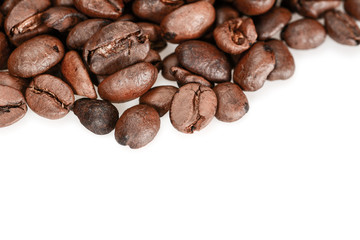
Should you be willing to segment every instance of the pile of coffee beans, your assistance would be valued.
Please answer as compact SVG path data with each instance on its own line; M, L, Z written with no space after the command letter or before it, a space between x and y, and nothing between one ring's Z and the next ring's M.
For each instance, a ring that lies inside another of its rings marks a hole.
M1 6L0 22L0 127L10 126L24 117L28 108L44 118L53 119L62 118L72 111L79 119L82 125L95 134L108 134L115 129L115 138L118 143L133 148L141 148L153 140L160 128L160 118L168 112L173 126L180 132L189 133L203 129L216 117L219 121L232 122L240 119L249 111L249 104L244 91L257 91L268 81L289 79L295 72L295 62L288 48L301 49L314 49L324 42L327 35L340 44L355 46L360 44L360 30L355 19L360 20L360 0L209 0L205 1L191 0L4 0ZM139 104L128 109L120 116L115 104L127 102L139 98ZM160 72L165 79L177 82L178 88L170 85L153 87ZM178 44L175 51L162 60L158 52L165 49L168 43Z

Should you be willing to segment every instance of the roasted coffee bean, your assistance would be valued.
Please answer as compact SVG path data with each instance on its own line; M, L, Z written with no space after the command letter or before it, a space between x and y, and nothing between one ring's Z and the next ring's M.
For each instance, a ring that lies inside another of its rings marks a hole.
M223 82L230 81L231 75L231 67L229 62L226 56L214 46L208 43L202 41L192 40L193 41L188 41L181 44L176 48L176 55L179 62L181 66L195 74L199 75L211 82Z
M2 71L4 72L0 72L0 85L7 86L8 86L17 90L21 92L21 93L25 93L25 91L28 85L29 85L29 81L25 79L15 77L10 75L9 72L8 72Z
M246 15L251 15L249 16L255 15L259 15L264 13L271 9L271 8L275 3L276 0L259 0L261 1L255 0L235 0L234 3L235 7L242 13Z
M74 114L78 117L82 125L92 132L99 135L104 135L110 133L114 129L117 122L119 118L119 113L116 107L107 101L99 100L85 98L75 101L72 111L73 110Z
M70 7L74 5L74 1L72 0L52 0L54 6L65 6Z
M263 42L257 42L251 47L249 51L244 54L237 65L234 71L234 82L238 84L244 91L255 91L261 88L264 84L269 74L274 70L275 64L275 55L272 49Z
M144 62L150 63L155 66L158 70L159 72L162 68L162 64L161 57L157 51L151 49L148 54L146 58L145 57Z
M208 125L215 115L217 107L217 100L216 95L212 89L201 85L197 83L190 83L180 88L173 98L170 110L170 119L173 126L179 131L185 133L192 133L195 131L199 131L204 128Z
M80 56L76 51L71 51L66 53L61 65L61 70L62 74L66 80L72 88L75 94L89 98L96 99L97 95L85 65L84 65Z
M124 5L123 0L74 0L74 4L77 9L84 14L91 17L98 18L106 18L115 20L121 16L124 10Z
M214 22L216 13L214 7L209 3L204 1L200 1L195 3L185 5L175 10L166 16L162 21L160 26L164 37L166 40L172 43L178 43L186 40L195 39L199 38L204 35Z
M158 71L152 64L148 63L138 63L127 68L123 69L116 73L108 77L102 82L99 84L98 89L99 94L102 99L111 101L116 103L129 101L141 96L150 89L157 79Z
M215 22L216 26L218 26L231 19L239 18L239 12L235 9L233 7L226 5L222 5L224 6L217 7L216 10L216 18Z
M158 112L160 117L164 115L169 111L174 94L177 92L178 88L177 88L173 86L159 86L151 89L146 93L140 97L139 102L141 104L145 104L150 106L154 108Z
M119 21L110 24L104 27L93 36L89 40L85 45L84 48L83 58L89 66L92 72L99 75L103 75L112 74L128 66L144 60L148 54L150 47L149 40L138 25L134 23L126 21Z
M165 16L171 12L184 4L184 1L180 0L134 0L132 6L132 10L134 14L138 17L142 19L145 19L153 22L160 23Z
M248 100L246 96L238 85L233 83L227 82L216 85L213 90L216 94L218 103L217 106L217 111L215 116L218 120L226 122L233 122L238 120L244 116L249 110L249 105Z
M326 13L325 16L325 27L329 36L337 42L346 45L355 46L360 44L360 30L355 20L348 15L342 12L333 10Z
M162 72L161 72L163 77L168 80L174 81L176 80L172 74L171 72L171 68L179 66L179 62L175 53L172 53L163 59L162 66Z
M276 61L274 70L271 72L267 79L270 80L284 80L288 79L293 76L293 75L295 71L295 64L294 59L288 48L282 41L278 40L271 40L266 42L266 45L270 47L273 51L275 55L275 59Z
M148 35L151 49L157 50L158 51L162 50L167 46L167 42L165 40L161 35L161 31L160 26L157 25L152 23L144 22L138 22L140 23L136 23L143 29L145 35Z
M285 8L279 7L278 8L274 8L272 9L268 12L262 15L258 16L255 20L256 29L258 34L258 39L260 40L264 40L268 39L272 37L277 33L281 31L289 22L291 20L292 16L291 12Z
M42 35L31 39L27 41L13 51L10 56L8 62L8 67L10 74L20 77L24 78L28 78L36 76L47 71L61 61L64 55L64 47L60 40L54 37L47 35Z
M13 124L23 118L27 111L27 108L25 100L21 92L13 88L6 86L4 86L0 85L0 128L5 127L6 127Z
M78 23L86 19L86 17L82 14L72 8L58 6L60 7L53 7L47 10L42 14L41 19L44 24L48 27L56 30L62 32L68 31L69 29L73 27Z
M34 79L30 84L26 91L26 100L29 106L34 112L43 117L50 119L59 119L67 115L75 100L73 92L71 88L64 82L60 79L50 75L45 74L35 77Z
M8 68L7 67L7 62L10 55L10 47L7 40L6 35L4 33L0 32L0 70Z
M133 149L137 149L143 147L149 143L154 139L158 132L160 128L160 119L159 115L155 109L149 106L140 104L132 107L126 110L119 119L116 125L115 130L115 138L118 143L125 146L127 145Z
M102 28L107 25L110 24L110 20L100 19L90 19L79 23L70 31L67 37L66 42L67 46L71 49L82 50L86 42L96 33Z
M215 28L213 33L216 44L223 51L232 55L236 55L240 54L249 48L256 40L258 36L252 18L242 17L244 18L240 18L232 19L227 21Z
M177 82L179 87L180 87L189 83L198 83L204 86L209 87L213 87L213 83L211 83L204 78L200 76L192 74L192 73L180 67L172 67L171 70L172 75L174 76Z
M8 15L8 14L17 3L21 1L22 0L4 0L1 6L0 10L4 15L4 16Z
M358 20L360 20L360 1L358 0L345 0L344 5L344 7L347 13Z
M341 3L343 1L335 0L283 0L282 5L292 10L297 12L305 17L312 18L318 18L322 16L322 14L329 10L337 8Z
M301 19L287 25L282 33L282 38L291 48L307 50L305 49L312 49L317 47L321 45L325 40L326 36L326 32L324 27L320 23L315 20L311 19Z

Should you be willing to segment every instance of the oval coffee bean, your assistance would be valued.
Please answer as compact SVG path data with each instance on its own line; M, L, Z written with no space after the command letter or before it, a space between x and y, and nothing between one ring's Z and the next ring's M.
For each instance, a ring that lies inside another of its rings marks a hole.
M163 77L168 80L174 81L176 80L172 74L171 72L171 68L179 66L179 62L175 53L172 53L164 58L162 64L162 72L161 72Z
M307 50L305 49L311 49L315 48L319 46L324 42L326 37L326 33L325 29L318 21L311 19L301 19L287 25L282 33L282 38L291 48Z
M29 83L27 80L19 78L12 76L7 72L0 72L0 85L7 86L8 86L17 90L21 92L22 93L24 93Z
M275 55L275 59L276 61L274 70L270 73L267 79L270 80L285 80L290 78L294 74L295 70L295 64L294 59L288 48L282 41L278 40L271 40L266 42L266 45L270 47L273 51Z
M360 1L358 0L345 0L344 5L344 7L347 13L358 20L360 20Z
M74 0L74 4L77 9L84 14L91 17L98 18L106 18L115 20L122 15L122 14L124 10L124 5L123 0Z
M218 120L226 122L233 122L238 120L244 116L249 110L249 105L248 100L246 96L238 85L233 83L227 82L216 85L213 90L216 94L218 103L216 115L215 116Z
M179 89L177 93L174 95L170 110L170 119L173 126L179 131L185 133L192 133L195 131L199 131L204 128L208 125L215 115L217 107L217 100L216 95L212 89L201 85L197 83L189 83Z
M64 82L60 79L56 77L49 75L46 74L35 77L34 79L30 84L26 91L26 100L29 106L34 112L43 117L50 119L59 119L67 115L75 100L74 95L71 88Z
M48 27L56 30L62 32L64 32L68 30L74 26L78 23L86 19L86 17L85 16L74 9L72 8L59 6L57 7L53 7L47 10L42 14L41 19L44 24Z
M154 139L158 132L160 128L160 119L159 115L155 109L149 106L140 104L132 107L126 110L119 119L116 125L115 130L115 138L118 143L125 146L127 145L133 149L137 149L143 147L149 143Z
M127 68L123 69L116 73L108 77L102 82L99 84L98 89L99 94L102 99L117 103L129 101L141 96L150 89L157 79L158 71L155 66L149 63L138 63Z
M148 54L150 47L149 40L142 30L137 24L127 21L119 21L110 24L104 27L88 40L84 47L83 57L89 66L92 72L98 75L103 75L112 74L128 66L144 60Z
M268 11L274 5L276 0L234 0L234 4L237 9L242 13L246 15L251 15L249 16L255 15L259 15L264 13Z
M10 47L6 38L5 34L1 32L0 33L0 70L8 68L7 67L7 65L8 59L10 55Z
M283 0L282 5L292 10L297 12L301 15L305 17L312 18L317 18L321 17L324 12L337 8L340 5L342 1L334 0Z
M117 122L119 118L119 113L116 107L107 101L92 99L83 98L85 99L80 99L74 102L73 110L74 114L78 117L82 125L92 132L99 135L104 135L110 133L114 129Z
M200 76L192 74L192 73L180 67L173 67L172 66L171 71L177 82L179 87L180 87L189 83L198 83L204 86L210 87L211 88L213 87L213 83L211 83L204 78Z
M20 77L24 78L28 78L36 76L45 72L60 62L64 55L64 47L60 40L54 37L47 35L42 35L31 39L25 42L13 51L10 56L8 62L8 67L10 74Z
M139 102L141 104L145 104L150 106L154 108L158 112L160 117L164 115L169 111L174 94L177 92L178 88L177 88L173 86L159 86L151 89L146 93L140 97Z
M256 42L250 49L250 50L243 55L237 65L234 71L234 82L238 84L244 91L255 91L261 88L264 84L269 74L274 70L275 64L275 56L273 50L262 42Z
M27 111L27 108L25 100L21 92L13 88L6 86L4 86L0 85L0 128L9 126L13 124L23 118Z
M230 81L231 75L231 66L226 56L214 46L208 43L202 41L192 40L193 41L188 41L181 44L175 50L177 58L181 66L190 71L205 78L207 80L213 82L223 82Z

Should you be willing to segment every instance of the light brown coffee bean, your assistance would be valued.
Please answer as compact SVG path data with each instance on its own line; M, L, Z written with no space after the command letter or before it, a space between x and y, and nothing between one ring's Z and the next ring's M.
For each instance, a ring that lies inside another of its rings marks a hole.
M0 85L0 128L9 126L13 124L23 118L27 111L27 108L25 100L21 92L13 88L6 86L4 86Z

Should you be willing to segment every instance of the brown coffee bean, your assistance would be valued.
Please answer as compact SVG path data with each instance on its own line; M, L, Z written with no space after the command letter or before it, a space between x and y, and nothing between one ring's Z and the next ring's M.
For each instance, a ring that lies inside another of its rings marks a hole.
M214 29L213 34L216 44L221 50L232 55L236 55L240 54L249 48L256 41L257 37L257 33L252 18L242 17L244 18L238 18L229 20L220 25Z
M117 103L129 101L135 99L139 97L149 90L155 82L157 78L158 72L156 68L149 63L138 63L127 68L123 69L116 73L108 77L102 82L99 84L98 89L99 94L102 99Z
M217 100L216 95L212 89L201 85L197 83L190 83L180 88L173 98L170 110L170 119L173 126L179 131L185 133L192 133L195 131L199 131L204 128L208 125L215 115L217 107Z
M28 78L33 77L45 72L60 62L64 55L64 47L60 40L54 37L47 35L42 35L31 39L27 41L14 50L11 54L8 61L8 67L10 74L20 77L24 78Z
M0 70L8 68L7 67L7 62L10 55L10 47L7 40L6 35L4 33L0 32Z
M255 91L261 88L264 84L269 74L274 70L275 64L275 55L272 49L263 42L257 42L251 47L249 51L244 54L237 65L234 71L234 82L238 84L244 91Z
M72 0L52 0L54 6L65 6L70 7L74 5L74 1Z
M301 19L287 25L282 33L282 38L291 48L307 50L305 49L312 49L317 47L321 45L325 40L326 36L326 32L324 27L320 23L315 20L311 19Z
M270 80L284 80L288 79L293 76L293 75L295 71L295 64L294 59L288 48L282 41L278 40L271 40L266 42L266 45L270 47L273 51L275 55L275 59L276 61L274 70L270 73L267 79Z
M112 74L128 66L144 60L148 54L150 47L149 40L138 25L134 23L126 21L119 21L110 24L104 27L93 36L89 40L85 45L84 48L83 58L89 66L92 72L99 75L103 75Z
M124 5L123 0L74 0L74 4L77 9L84 14L91 17L98 18L106 18L115 20L121 16L124 10Z
M118 143L125 146L127 145L133 149L137 149L145 146L153 140L157 134L160 128L160 119L159 115L155 109L149 106L140 104L132 107L126 110L119 119L116 125L115 130L115 138Z
M209 3L204 1L200 1L195 3L185 5L175 10L166 16L162 21L160 26L164 37L166 40L172 43L179 43L186 40L195 39L199 38L205 34L210 28L214 22L216 13L214 7Z
M228 5L222 5L224 6L217 7L216 10L216 18L215 22L216 26L218 26L231 19L239 18L239 14L240 15L238 11L232 7Z
M157 51L150 49L150 50L147 56L144 60L144 62L150 63L155 66L158 70L159 72L162 68L162 64L161 57Z
M22 0L4 0L1 6L0 10L4 15L4 16L8 15L8 14L17 3L21 1Z
M21 92L13 88L6 86L4 86L0 85L0 128L9 126L13 124L23 118L27 111L27 108L25 100Z
M192 74L192 73L180 67L172 67L171 70L172 74L175 78L179 87L183 86L189 83L198 83L204 86L212 88L214 84L212 83L211 83L204 78L200 76Z
M329 36L334 40L339 43L352 46L360 45L360 29L357 24L355 20L348 15L342 12L333 10L334 11L328 11L325 15L325 27Z
M331 10L336 8L340 5L342 1L336 0L283 0L282 5L292 10L297 12L303 16L305 17L312 18L318 18L322 16L326 11Z
M168 80L175 81L177 81L176 80L172 74L171 72L171 68L174 67L179 66L179 62L175 53L172 53L163 59L162 66L162 72L161 72L163 77Z
M284 26L288 24L292 17L292 15L290 11L285 8L279 7L278 8L274 8L272 9L268 12L262 15L258 16L255 20L256 29L258 34L258 39L260 40L264 40L268 39L272 37L277 33L281 31L284 27Z
M151 49L153 49L157 51L161 51L162 50L167 46L167 42L165 40L161 35L161 31L160 26L157 25L152 23L144 22L139 22L136 24L141 27L144 32L145 35L148 35Z
M259 15L264 13L268 11L274 5L276 0L259 0L261 1L255 0L234 0L234 4L237 9L242 13L246 15L251 15L249 16L255 15Z
M44 24L48 27L56 30L62 32L68 31L69 29L73 27L78 23L86 19L86 17L85 16L74 9L72 8L59 6L57 7L53 7L47 10L42 14L41 19Z
M164 115L169 111L174 94L177 92L178 88L177 88L173 86L159 86L151 89L146 93L140 97L139 102L141 104L145 104L150 106L154 108L158 112L160 117Z
M25 91L28 85L29 85L29 81L25 79L15 77L10 75L9 72L0 72L0 85L7 86L8 86L17 90L21 92L21 93L25 93Z
M249 109L249 105L248 100L246 96L238 85L233 83L227 82L216 85L213 90L216 94L218 103L217 107L217 111L215 116L218 120L226 122L232 122L236 121L240 119L247 113Z
M175 50L177 58L181 66L195 74L199 75L211 82L223 82L230 81L231 75L231 66L226 56L214 46L208 43L202 41L192 40L193 41L188 41L181 44Z
M50 75L45 74L35 77L34 79L30 84L26 91L26 100L29 106L34 112L43 117L50 119L59 119L67 115L75 100L74 95L70 87L64 82L60 79Z
M66 54L61 65L61 70L62 74L66 80L72 88L75 94L89 98L96 99L97 95L89 75L85 66L79 54L75 51L71 51Z
M358 0L345 0L344 5L344 7L347 13L358 20L360 20L360 1Z
M117 122L119 118L119 113L116 107L107 101L91 99L83 98L85 99L80 99L74 102L73 110L74 114L78 117L82 125L92 132L99 135L104 135L110 133L114 129Z

